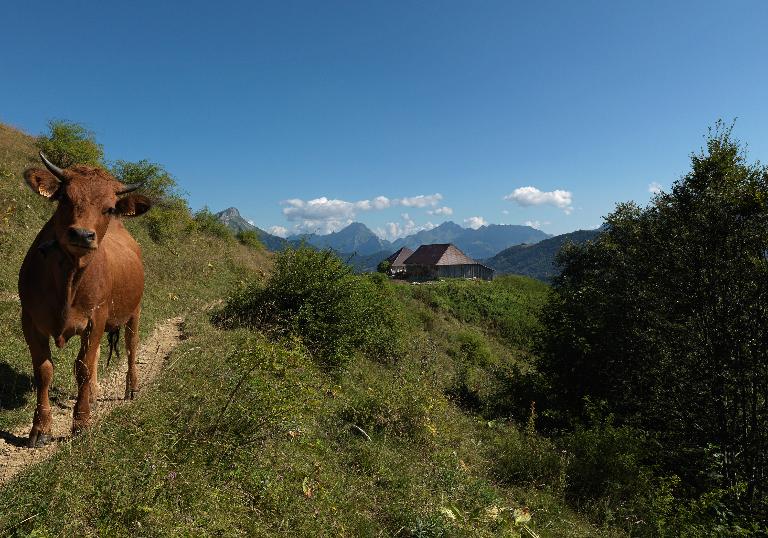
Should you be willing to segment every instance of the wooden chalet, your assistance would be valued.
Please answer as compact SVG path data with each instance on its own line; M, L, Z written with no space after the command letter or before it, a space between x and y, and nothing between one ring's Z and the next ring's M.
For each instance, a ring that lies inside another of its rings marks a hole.
M453 244L430 244L421 246L403 261L405 269L405 277L409 280L430 280L442 278L472 278L486 280L493 280L494 270L467 256Z

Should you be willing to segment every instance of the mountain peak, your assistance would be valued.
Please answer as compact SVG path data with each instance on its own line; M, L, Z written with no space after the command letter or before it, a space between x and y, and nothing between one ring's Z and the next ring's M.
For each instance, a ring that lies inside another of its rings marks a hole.
M241 217L241 214L240 214L238 209L234 207L230 207L218 213L220 217L228 218L232 218Z

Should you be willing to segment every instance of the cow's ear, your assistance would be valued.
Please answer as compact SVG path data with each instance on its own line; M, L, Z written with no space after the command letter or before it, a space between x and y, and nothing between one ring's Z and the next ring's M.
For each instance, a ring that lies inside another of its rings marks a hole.
M152 205L152 201L146 196L138 194L133 194L119 199L116 205L116 214L125 217L131 217L140 215L148 211Z
M60 187L61 183L53 174L46 170L37 168L32 168L24 171L24 179L31 189L38 194L52 200Z

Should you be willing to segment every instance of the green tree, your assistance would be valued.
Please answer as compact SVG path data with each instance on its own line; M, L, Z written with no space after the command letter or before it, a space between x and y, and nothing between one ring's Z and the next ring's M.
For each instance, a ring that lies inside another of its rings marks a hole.
M558 257L564 272L554 283L552 299L543 313L544 337L540 370L553 382L553 400L564 410L576 410L584 398L606 402L611 413L650 432L660 444L660 463L683 478L684 486L692 493L719 490L730 492L726 514L739 513L752 519L768 515L768 214L768 167L749 162L730 128L719 122L706 139L706 149L691 156L691 172L675 183L669 193L659 193L647 208L622 203L606 220L607 229L593 244L567 246Z
M111 166L111 174L124 183L138 183L142 184L141 192L154 200L159 201L169 198L182 198L177 182L173 177L162 165L145 160L134 162L119 160Z
M377 272L387 274L388 275L392 265L390 261L385 259L380 262L377 266Z
M36 142L37 147L53 162L62 168L66 168L76 164L81 164L93 166L103 166L104 151L103 146L96 141L95 134L78 123L62 120L51 120L48 124L48 133L39 136Z

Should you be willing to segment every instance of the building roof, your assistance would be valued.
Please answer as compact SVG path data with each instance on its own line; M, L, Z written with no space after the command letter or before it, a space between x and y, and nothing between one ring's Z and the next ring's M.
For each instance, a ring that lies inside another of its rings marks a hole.
M411 255L404 261L405 265L481 265L480 263L467 256L460 250L452 244L432 244L428 245L422 245Z
M391 266L402 266L407 258L412 255L414 251L406 247L402 247L394 253L385 259L390 262Z

